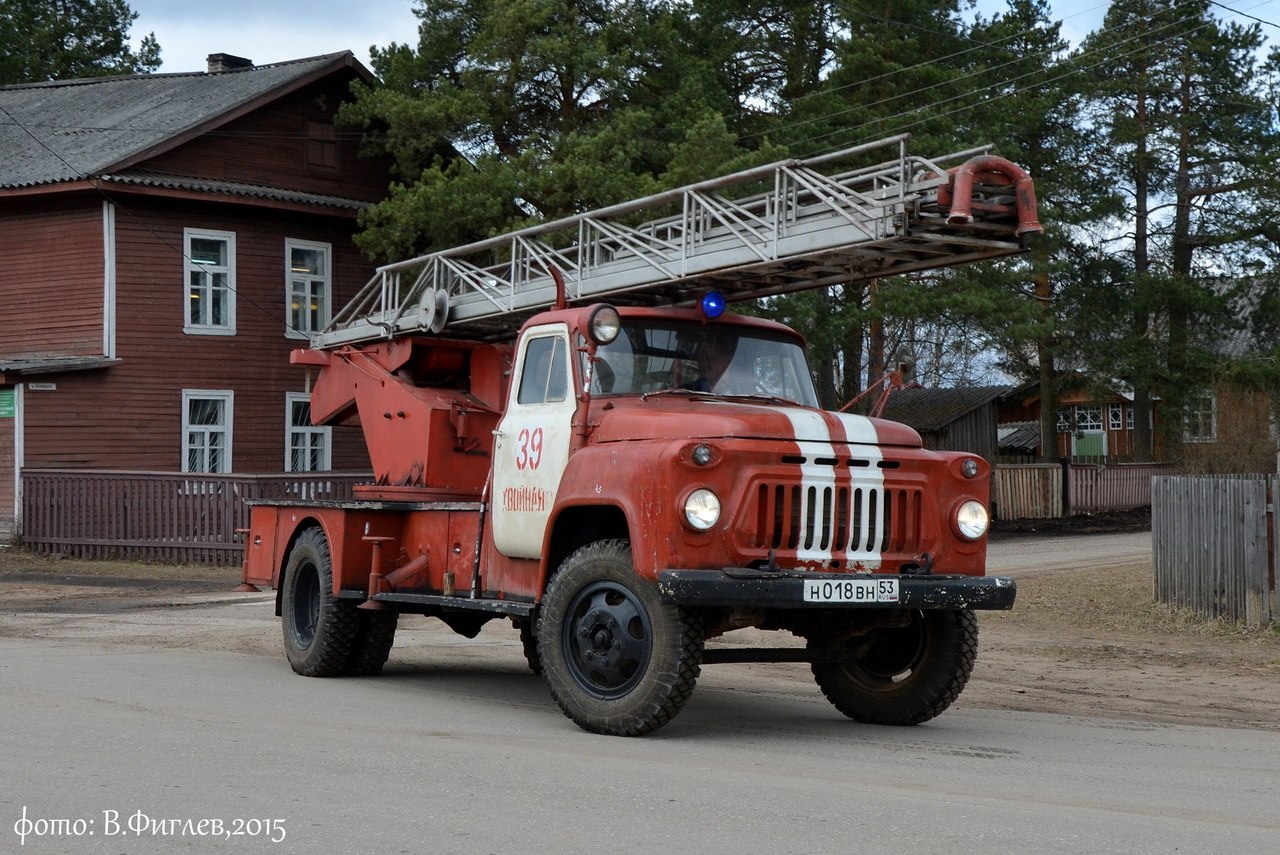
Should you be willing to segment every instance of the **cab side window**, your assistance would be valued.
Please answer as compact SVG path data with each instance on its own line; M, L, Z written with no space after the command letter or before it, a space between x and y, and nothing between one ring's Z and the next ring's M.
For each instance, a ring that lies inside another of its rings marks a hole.
M565 339L555 336L543 336L529 341L526 349L517 400L519 404L533 404L564 401L566 396L568 384L567 373L567 352Z

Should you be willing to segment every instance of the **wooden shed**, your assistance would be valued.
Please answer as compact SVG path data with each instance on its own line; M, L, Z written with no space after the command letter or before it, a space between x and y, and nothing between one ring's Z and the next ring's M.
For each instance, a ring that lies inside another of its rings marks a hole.
M1009 388L1005 386L992 386L953 388L932 388L910 386L892 393L883 412L884 417L905 423L918 431L926 448L973 452L992 462L998 453L997 436L997 400Z

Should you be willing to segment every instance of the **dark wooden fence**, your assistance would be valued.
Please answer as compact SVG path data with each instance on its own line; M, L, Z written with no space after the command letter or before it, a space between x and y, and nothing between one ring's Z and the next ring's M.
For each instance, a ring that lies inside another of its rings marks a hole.
M1152 510L1153 557L1155 568L1155 600L1185 608L1207 618L1240 621L1255 627L1266 626L1280 614L1276 602L1276 558L1280 529L1274 503L1280 498L1280 477L1262 476L1205 477L1171 476L1154 478Z
M1006 520L1055 518L1069 515L1148 507L1151 503L1151 480L1153 476L1169 474L1173 469L1166 464L1142 463L1084 464L1073 462L1065 465L1053 463L1041 464L997 465L993 467L992 499L997 518Z
M117 559L180 563L231 565L241 562L244 545L236 531L248 526L248 500L290 498L309 500L350 498L352 485L371 481L368 473L311 473L247 475L195 475L175 473L24 469L21 474L23 498L21 543L34 551L91 559Z

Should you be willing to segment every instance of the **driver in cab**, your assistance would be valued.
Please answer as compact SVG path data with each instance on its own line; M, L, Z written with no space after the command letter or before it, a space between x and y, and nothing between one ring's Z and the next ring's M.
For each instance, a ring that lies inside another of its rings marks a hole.
M736 337L711 334L700 343L695 353L698 366L698 377L686 386L689 390L702 392L731 393L727 386L726 372L732 360L737 343Z

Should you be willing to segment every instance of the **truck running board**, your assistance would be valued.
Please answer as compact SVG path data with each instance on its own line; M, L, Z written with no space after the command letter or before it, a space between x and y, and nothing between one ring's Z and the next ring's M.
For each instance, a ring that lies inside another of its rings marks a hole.
M536 606L534 603L494 599L473 599L469 597L448 596L399 592L377 594L372 600L376 602L401 604L415 606L429 614L438 611L460 611L481 612L497 615L526 618L531 616ZM366 599L364 592L343 590L339 596L345 599Z

